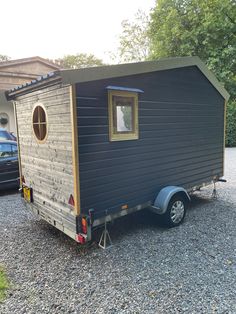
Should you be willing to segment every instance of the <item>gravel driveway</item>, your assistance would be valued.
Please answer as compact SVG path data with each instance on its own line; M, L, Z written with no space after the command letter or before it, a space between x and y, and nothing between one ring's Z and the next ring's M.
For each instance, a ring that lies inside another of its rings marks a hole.
M8 314L17 313L84 313L156 313L236 313L236 259L236 148L226 150L226 178L229 183L218 183L219 200L211 200L212 187L206 189L194 199L184 224L174 229L164 229L158 224L158 220L154 214L147 212L141 212L118 220L110 227L113 246L106 250L99 249L95 243L86 248L82 248L69 238L25 210L18 194L4 195L0 196L0 264L5 265L11 284L11 289L5 302L0 305L0 313Z

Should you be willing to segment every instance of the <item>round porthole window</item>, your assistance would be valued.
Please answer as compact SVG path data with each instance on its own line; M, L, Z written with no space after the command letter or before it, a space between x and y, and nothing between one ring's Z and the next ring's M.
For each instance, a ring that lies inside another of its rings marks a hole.
M45 110L43 106L39 105L36 105L33 111L33 130L36 137L39 142L41 142L45 140L47 135L47 118Z

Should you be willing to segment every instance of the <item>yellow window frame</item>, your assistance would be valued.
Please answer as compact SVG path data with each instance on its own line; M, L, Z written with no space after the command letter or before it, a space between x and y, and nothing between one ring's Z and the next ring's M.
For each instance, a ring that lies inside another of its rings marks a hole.
M36 140L39 144L42 144L46 142L48 135L48 117L46 109L43 104L39 103L36 103L33 108L32 115L32 128L34 136ZM40 114L40 110L42 111L45 119L43 120L45 121L41 121ZM34 117L35 113L37 117L37 121L33 119L35 118ZM38 132L36 131L37 129L38 126ZM37 110L38 112L35 111Z
M137 140L139 137L138 112L138 93L134 92L121 91L109 90L108 93L108 101L109 123L109 137L110 141ZM116 116L116 112L115 108L117 105L115 102L115 97L123 98L132 98L132 123L133 129L134 130L125 132L121 131L117 131L116 126L115 120Z

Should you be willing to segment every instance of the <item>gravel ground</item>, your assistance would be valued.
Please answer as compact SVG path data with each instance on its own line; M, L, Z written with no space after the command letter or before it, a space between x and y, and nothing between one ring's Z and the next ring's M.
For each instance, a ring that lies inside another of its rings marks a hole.
M218 200L211 200L212 187L204 189L193 202L186 216L185 224L169 230L161 228L155 215L145 211L117 220L111 228L111 235L114 245L105 251L98 248L96 242L86 248L82 248L69 238L25 210L17 194L4 195L0 197L0 264L5 265L11 284L7 299L0 307L0 313L35 313L148 313L236 313L236 297L235 293L236 281L236 230L235 226L236 216L236 148L226 150L226 176L228 183L218 183Z

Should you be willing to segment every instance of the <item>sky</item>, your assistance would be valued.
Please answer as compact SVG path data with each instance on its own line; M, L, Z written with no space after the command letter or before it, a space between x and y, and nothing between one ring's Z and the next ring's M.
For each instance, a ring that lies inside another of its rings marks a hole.
M23 58L35 56L52 59L56 59L68 54L87 53L91 53L107 62L111 62L110 57L110 52L114 53L119 43L119 36L122 30L121 25L122 20L127 19L132 20L136 12L140 9L148 13L155 4L155 0L49 0L1 0L1 10L0 27L1 33L0 50L0 54L9 56L13 59Z

